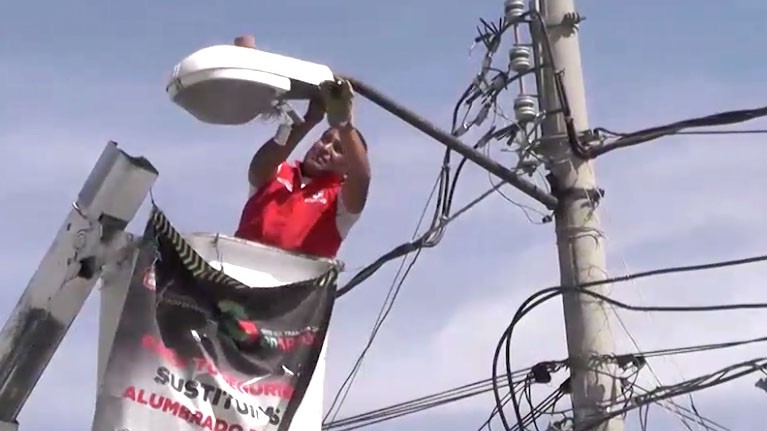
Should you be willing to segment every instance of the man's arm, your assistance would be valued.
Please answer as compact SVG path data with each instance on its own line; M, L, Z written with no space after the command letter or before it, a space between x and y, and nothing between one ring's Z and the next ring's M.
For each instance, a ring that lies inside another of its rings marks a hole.
M287 139L284 145L280 145L273 138L266 142L255 154L250 162L249 171L249 182L254 188L259 188L272 179L276 174L278 166L287 159L287 158L301 141L317 123L309 121L293 126Z
M362 212L366 203L371 177L370 166L366 150L356 129L348 124L339 128L339 138L343 153L347 162L347 176L341 190L341 198L347 211L353 214L358 214Z
M361 213L366 203L371 175L366 149L362 142L361 136L353 126L353 103L354 93L351 83L344 79L335 79L331 81L325 81L320 84L320 90L328 120L331 126L338 128L339 132L339 138L347 165L347 176L341 191L341 199L347 211L353 214Z
M259 188L276 176L277 167L286 160L300 142L311 130L315 126L322 121L324 114L324 109L320 100L311 100L303 123L293 125L284 145L281 145L273 138L268 141L256 152L251 161L249 168L249 182L254 188Z

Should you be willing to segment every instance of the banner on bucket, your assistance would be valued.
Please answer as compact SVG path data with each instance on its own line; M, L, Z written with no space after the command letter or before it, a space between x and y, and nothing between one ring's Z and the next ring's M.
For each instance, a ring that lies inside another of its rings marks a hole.
M216 431L236 431L287 430L312 376L323 344L334 301L337 270L333 268L318 278L288 285L268 288L247 286L212 267L202 259L172 226L164 214L155 206L147 225L98 397L93 425L93 431L211 430Z

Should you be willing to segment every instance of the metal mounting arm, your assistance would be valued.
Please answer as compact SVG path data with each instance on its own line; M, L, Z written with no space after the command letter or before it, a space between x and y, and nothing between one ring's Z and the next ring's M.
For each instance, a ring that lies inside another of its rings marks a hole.
M100 276L102 267L117 256L118 250L125 245L127 237L124 230L137 212L158 176L158 172L147 159L131 157L117 147L117 143L109 142L83 186L77 199L14 310L0 333L0 423L12 426L27 399Z
M467 145L457 138L437 127L410 110L399 104L365 83L351 77L344 76L352 85L357 93L414 127L480 166L502 180L510 184L529 196L545 205L548 209L553 210L557 207L557 199L532 183L522 178L507 168Z

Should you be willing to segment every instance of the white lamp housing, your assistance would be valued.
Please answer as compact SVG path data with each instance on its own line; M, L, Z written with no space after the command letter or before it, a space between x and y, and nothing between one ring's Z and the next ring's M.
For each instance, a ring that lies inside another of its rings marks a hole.
M166 89L172 101L202 122L223 125L239 125L247 123L260 116L270 116L276 113L279 100L309 99L322 81L333 80L333 74L329 67L255 49L229 45L216 45L199 50L188 56L175 66L170 82Z

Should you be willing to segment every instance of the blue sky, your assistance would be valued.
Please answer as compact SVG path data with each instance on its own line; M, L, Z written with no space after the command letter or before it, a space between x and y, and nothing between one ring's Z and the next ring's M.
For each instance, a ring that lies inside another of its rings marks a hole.
M0 317L10 313L106 141L113 138L128 152L149 157L160 171L155 198L181 230L233 232L246 192L246 166L253 152L274 130L265 124L221 128L200 123L170 102L163 91L173 64L199 47L228 42L241 33L255 33L260 48L325 64L369 82L445 128L457 97L477 70L478 56L467 57L478 17L497 18L503 9L502 0L391 2L294 1L266 2L101 2L76 0L68 2L12 2L0 7L0 138L5 164L0 171L0 220L7 246L0 253L6 264L0 270ZM495 195L453 224L440 247L424 252L365 364L341 417L488 377L494 344L519 303L535 290L558 281L552 225L531 225L517 208ZM726 8L706 0L612 2L581 0L581 40L591 126L630 130L697 115L764 104L763 22L767 4L753 0L730 2ZM763 137L675 137L605 156L596 166L600 186L608 190L600 214L606 230L611 274L759 253L767 237L762 161L767 154ZM356 269L409 237L438 170L443 147L362 100L356 117L370 144L374 176L369 207L342 250L341 258ZM97 294L93 294L20 417L23 430L81 430L90 427L95 389ZM617 298L638 304L699 304L759 300L766 268L754 267L652 279L613 287ZM762 311L710 315L619 314L642 350L760 336ZM362 347L396 267L394 263L339 302L333 323L327 394L332 395ZM529 316L515 341L515 363L520 367L565 356L561 305L555 301ZM734 429L754 426L764 394L752 386L757 376L698 394L696 404L701 413ZM370 427L378 430L478 428L493 405L488 397ZM756 350L745 349L689 356L652 363L665 384L760 355ZM458 193L459 204L489 188L486 175L470 166ZM682 429L675 418L658 409L652 419ZM631 348L623 328L614 326L619 347ZM505 193L528 204L520 194L510 189ZM145 221L141 217L131 226L137 231ZM763 120L748 125L766 127Z

